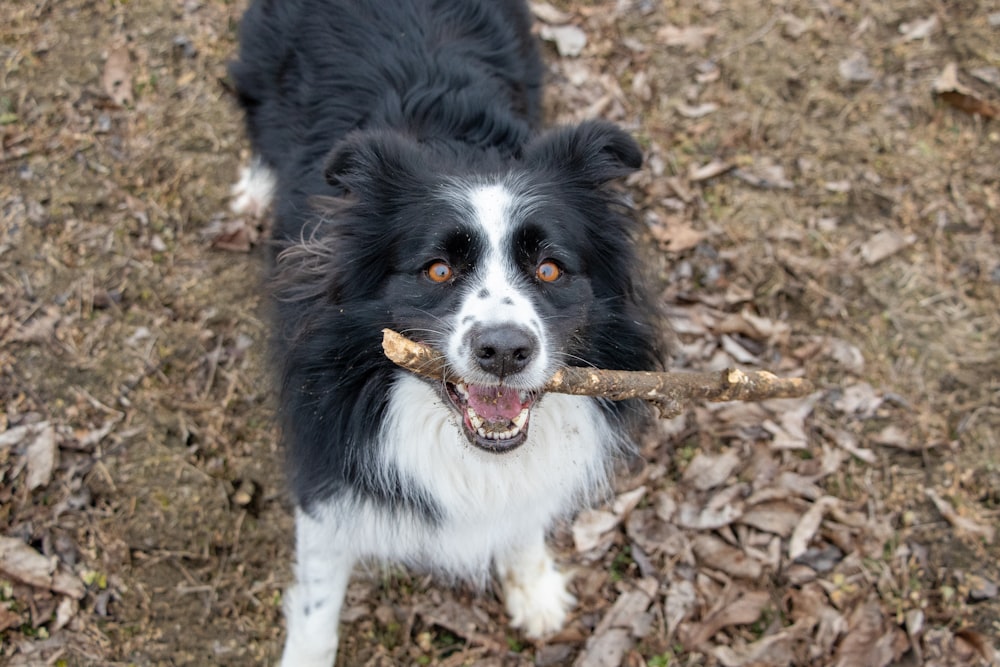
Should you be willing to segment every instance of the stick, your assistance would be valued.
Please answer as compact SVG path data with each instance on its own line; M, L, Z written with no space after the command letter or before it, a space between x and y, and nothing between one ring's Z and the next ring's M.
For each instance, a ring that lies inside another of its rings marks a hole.
M662 418L669 418L680 414L687 403L697 400L714 401L759 401L768 399L801 397L814 391L812 383L803 378L780 378L767 371L746 372L738 369L727 369L717 373L624 371L574 367L564 367L556 371L543 388L545 392L602 397L612 400L639 398L653 403L658 409ZM388 358L405 369L435 379L445 379L449 372L443 356L431 347L408 339L395 331L383 329L383 349Z

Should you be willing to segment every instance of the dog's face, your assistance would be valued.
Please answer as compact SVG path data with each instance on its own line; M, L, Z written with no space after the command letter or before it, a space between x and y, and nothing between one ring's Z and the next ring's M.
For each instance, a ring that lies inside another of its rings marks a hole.
M594 123L545 135L527 148L521 159L468 176L468 169L448 169L437 153L395 135L347 144L334 153L327 167L327 178L356 198L339 240L355 247L344 255L360 265L346 268L339 282L345 301L355 291L384 314L384 323L441 351L453 376L438 387L444 402L453 408L469 443L497 454L513 450L527 439L532 409L546 380L562 365L595 363L584 354L593 332L614 317L615 300L628 300L630 267L620 264L632 258L629 233L611 210L612 197L603 188L608 181L636 169L642 157L632 138L611 125Z

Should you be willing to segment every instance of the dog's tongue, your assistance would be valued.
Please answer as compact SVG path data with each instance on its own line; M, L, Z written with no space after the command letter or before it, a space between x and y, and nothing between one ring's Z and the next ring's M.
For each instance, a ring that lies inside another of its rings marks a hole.
M469 393L468 404L480 417L488 421L512 421L520 413L524 406L521 400L519 391L508 387L496 386L482 386L468 385L467 388Z

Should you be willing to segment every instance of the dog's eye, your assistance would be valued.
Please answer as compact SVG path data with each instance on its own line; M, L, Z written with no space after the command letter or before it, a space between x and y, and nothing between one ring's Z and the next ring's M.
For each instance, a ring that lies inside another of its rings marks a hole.
M426 270L426 274L430 280L436 283L444 283L450 280L453 276L453 270L447 263L439 261L431 264Z
M557 280L561 277L562 272L558 265L552 261L545 261L540 263L536 269L536 277L543 282L550 283Z

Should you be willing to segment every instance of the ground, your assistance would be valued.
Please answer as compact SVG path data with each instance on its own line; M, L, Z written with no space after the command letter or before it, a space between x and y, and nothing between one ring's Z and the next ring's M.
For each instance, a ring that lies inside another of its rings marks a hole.
M648 156L643 171L624 185L643 224L641 247L674 337L672 366L700 370L734 364L811 378L818 390L806 399L760 404L696 405L646 436L642 459L622 474L617 500L558 529L553 539L580 603L565 631L541 644L509 628L498 596L387 568L358 575L345 608L340 659L343 665L979 664L991 662L1000 628L1000 547L994 534L1000 509L1000 126L1000 4L994 1L593 0L535 5L549 67L549 121L607 117L635 133ZM226 0L11 0L0 9L0 662L13 665L240 665L273 663L279 653L292 533L266 363L260 222L227 213L228 190L248 152L226 73L243 4Z

